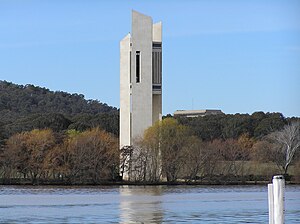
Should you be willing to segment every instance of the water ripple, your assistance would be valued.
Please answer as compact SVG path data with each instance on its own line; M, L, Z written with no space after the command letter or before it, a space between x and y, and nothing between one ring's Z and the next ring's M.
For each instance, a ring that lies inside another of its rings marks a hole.
M0 223L110 223L231 223L268 223L268 217L267 186L221 186L128 186L98 187L42 187L0 186ZM300 223L300 186L287 186L286 191L286 223Z

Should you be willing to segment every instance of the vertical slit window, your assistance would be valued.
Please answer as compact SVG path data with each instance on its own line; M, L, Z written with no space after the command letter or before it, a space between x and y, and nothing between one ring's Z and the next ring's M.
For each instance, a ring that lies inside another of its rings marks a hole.
M141 68L140 63L140 51L136 51L136 83L140 83L140 66Z
M158 81L161 85L162 81L162 54L160 51L158 54Z
M132 58L131 60L132 56L132 52L130 51L129 64L129 68L130 70L129 74L130 78L129 76L130 81L130 85L132 83L131 72L132 74L131 69L131 62Z
M153 52L152 54L152 83L155 83L155 69L154 71L155 68L154 57L155 59L154 54Z

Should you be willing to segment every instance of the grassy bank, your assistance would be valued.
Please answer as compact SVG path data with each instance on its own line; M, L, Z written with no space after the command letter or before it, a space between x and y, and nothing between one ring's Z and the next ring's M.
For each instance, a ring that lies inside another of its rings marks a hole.
M92 179L68 178L67 177L61 178L37 178L33 180L29 178L25 178L17 173L11 178L6 178L0 177L0 184L5 185L70 185L68 186L77 185L247 185L266 184L271 182L274 175L280 174L280 171L274 163L262 163L251 161L235 161L234 163L231 161L219 161L214 171L211 175L203 175L199 174L196 179L192 180L182 177L176 181L168 182L164 179L160 182L142 182L114 180L98 180L96 181ZM300 184L300 162L296 163L289 167L289 175L286 176L286 184Z

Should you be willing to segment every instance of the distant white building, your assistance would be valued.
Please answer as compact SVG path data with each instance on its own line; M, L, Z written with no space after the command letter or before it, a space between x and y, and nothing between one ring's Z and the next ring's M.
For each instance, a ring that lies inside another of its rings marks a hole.
M152 125L162 117L162 22L153 24L152 18L132 10L132 32L125 36L120 42L120 139L120 148L133 145L135 139L143 136L145 130Z
M176 110L174 113L174 117L178 116L189 117L203 117L209 115L214 115L225 114L220 110L210 110L204 109L206 110Z

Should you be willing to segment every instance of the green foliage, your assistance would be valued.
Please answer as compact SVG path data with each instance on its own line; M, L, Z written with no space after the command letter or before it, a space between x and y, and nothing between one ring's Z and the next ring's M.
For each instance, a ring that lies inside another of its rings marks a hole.
M68 130L66 132L67 136L71 139L77 136L81 133L80 131L73 129Z
M196 136L205 141L210 141L214 139L217 139L222 137L222 131L223 127L222 125L222 121L225 115L208 115L210 116L190 118L182 117L178 117L179 122L184 125L190 127Z
M85 100L83 94L71 94L59 91L54 92L47 89L32 85L18 85L4 81L0 81L0 147L2 142L13 134L31 130L49 128L56 132L61 132L68 129L74 129L82 131L96 127L100 127L105 130L118 136L119 128L119 119L118 110L96 100Z
M286 121L286 120L281 113L266 113L264 118L259 121L257 125L254 129L253 136L257 138L260 138L269 134L272 132L282 129L287 122Z
M70 116L74 116L78 114L84 113L91 114L106 113L116 111L116 108L110 107L107 104L101 103L96 100L85 100L83 94L71 94L64 92L58 91L54 92L47 89L36 86L30 85L18 85L14 84L4 81L0 81L0 111L9 111L22 117L22 116L34 113L57 113Z
M247 114L223 115L207 115L209 116L191 118L181 117L176 118L180 123L189 127L192 129L194 135L198 136L201 140L206 141L211 141L215 139L238 139L241 135L246 134L257 139L260 139L272 132L282 129L284 125L288 123L289 118L285 118L281 113L272 113L256 112L251 115ZM293 118L293 120L297 120L297 118Z
M96 127L98 127L102 128L102 129L114 134L117 136L119 132L119 113L117 112L113 112L109 113L106 113L93 115L89 114L81 114L76 116L72 119L72 123L69 127L69 129L75 129L81 131L82 131Z
M4 126L9 136L13 134L22 132L23 131L29 131L35 129L40 129L49 128L56 132L59 132L67 129L71 123L71 121L61 114L56 114L54 113L50 114L47 113L43 114L37 114L29 115L23 118L18 119Z
M159 121L154 125L145 131L144 140L144 144L147 148L151 148L151 151L157 151L156 155L159 155L159 151L161 151L162 161L162 171L164 176L166 176L167 180L172 182L177 180L180 171L184 162L185 146L187 145L189 138L189 129L185 126L181 124L173 118L167 118Z

